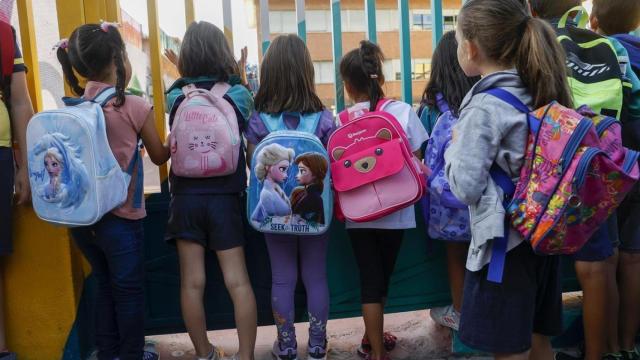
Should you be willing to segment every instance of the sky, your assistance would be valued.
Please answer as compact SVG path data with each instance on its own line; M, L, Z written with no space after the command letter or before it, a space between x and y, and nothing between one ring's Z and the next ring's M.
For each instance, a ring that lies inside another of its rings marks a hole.
M258 47L255 16L249 14L254 14L253 1L245 0L231 0L232 8L234 43L234 50L236 57L240 57L240 50L244 45L249 47L249 63L258 63ZM181 38L186 31L184 1L176 0L158 0L160 26L167 34ZM222 13L222 0L194 0L196 19L208 21L221 28L223 24ZM147 32L148 26L146 0L121 0L120 4L122 9L142 24L143 31Z

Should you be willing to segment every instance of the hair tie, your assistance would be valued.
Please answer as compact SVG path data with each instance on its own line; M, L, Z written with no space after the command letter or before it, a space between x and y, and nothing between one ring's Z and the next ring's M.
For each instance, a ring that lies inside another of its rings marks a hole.
M378 79L378 75L376 74L371 74L370 77L372 79Z
M109 28L112 27L117 29L120 25L118 23L114 22L106 22L108 21L101 20L100 28L104 33L108 32Z
M60 40L53 46L52 50L54 50L54 51L60 48L61 49L65 50L67 49L69 44L69 40L66 38Z

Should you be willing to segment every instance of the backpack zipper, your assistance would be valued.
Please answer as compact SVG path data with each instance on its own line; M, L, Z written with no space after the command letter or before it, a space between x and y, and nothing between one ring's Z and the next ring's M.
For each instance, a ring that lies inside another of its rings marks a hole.
M586 118L582 118L566 145L561 155L560 160L560 174L564 173L569 165L579 147L590 128L593 125L591 121Z

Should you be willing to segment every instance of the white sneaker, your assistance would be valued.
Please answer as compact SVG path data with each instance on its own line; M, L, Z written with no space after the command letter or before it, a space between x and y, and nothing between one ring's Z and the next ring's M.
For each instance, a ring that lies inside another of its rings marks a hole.
M449 305L449 306L434 308L430 310L430 315L433 320L438 324L452 329L458 332L460 321L460 313L456 311L453 307L453 305Z

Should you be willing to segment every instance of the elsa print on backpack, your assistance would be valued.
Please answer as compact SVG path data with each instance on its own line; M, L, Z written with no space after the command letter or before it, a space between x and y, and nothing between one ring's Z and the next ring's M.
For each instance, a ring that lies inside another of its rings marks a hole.
M293 114L302 118L297 129L287 129L281 115L260 114L261 120L270 133L256 148L252 162L248 202L249 221L256 230L269 233L309 235L319 235L326 231L332 217L332 198L329 183L329 158L320 140L314 135L321 113Z

